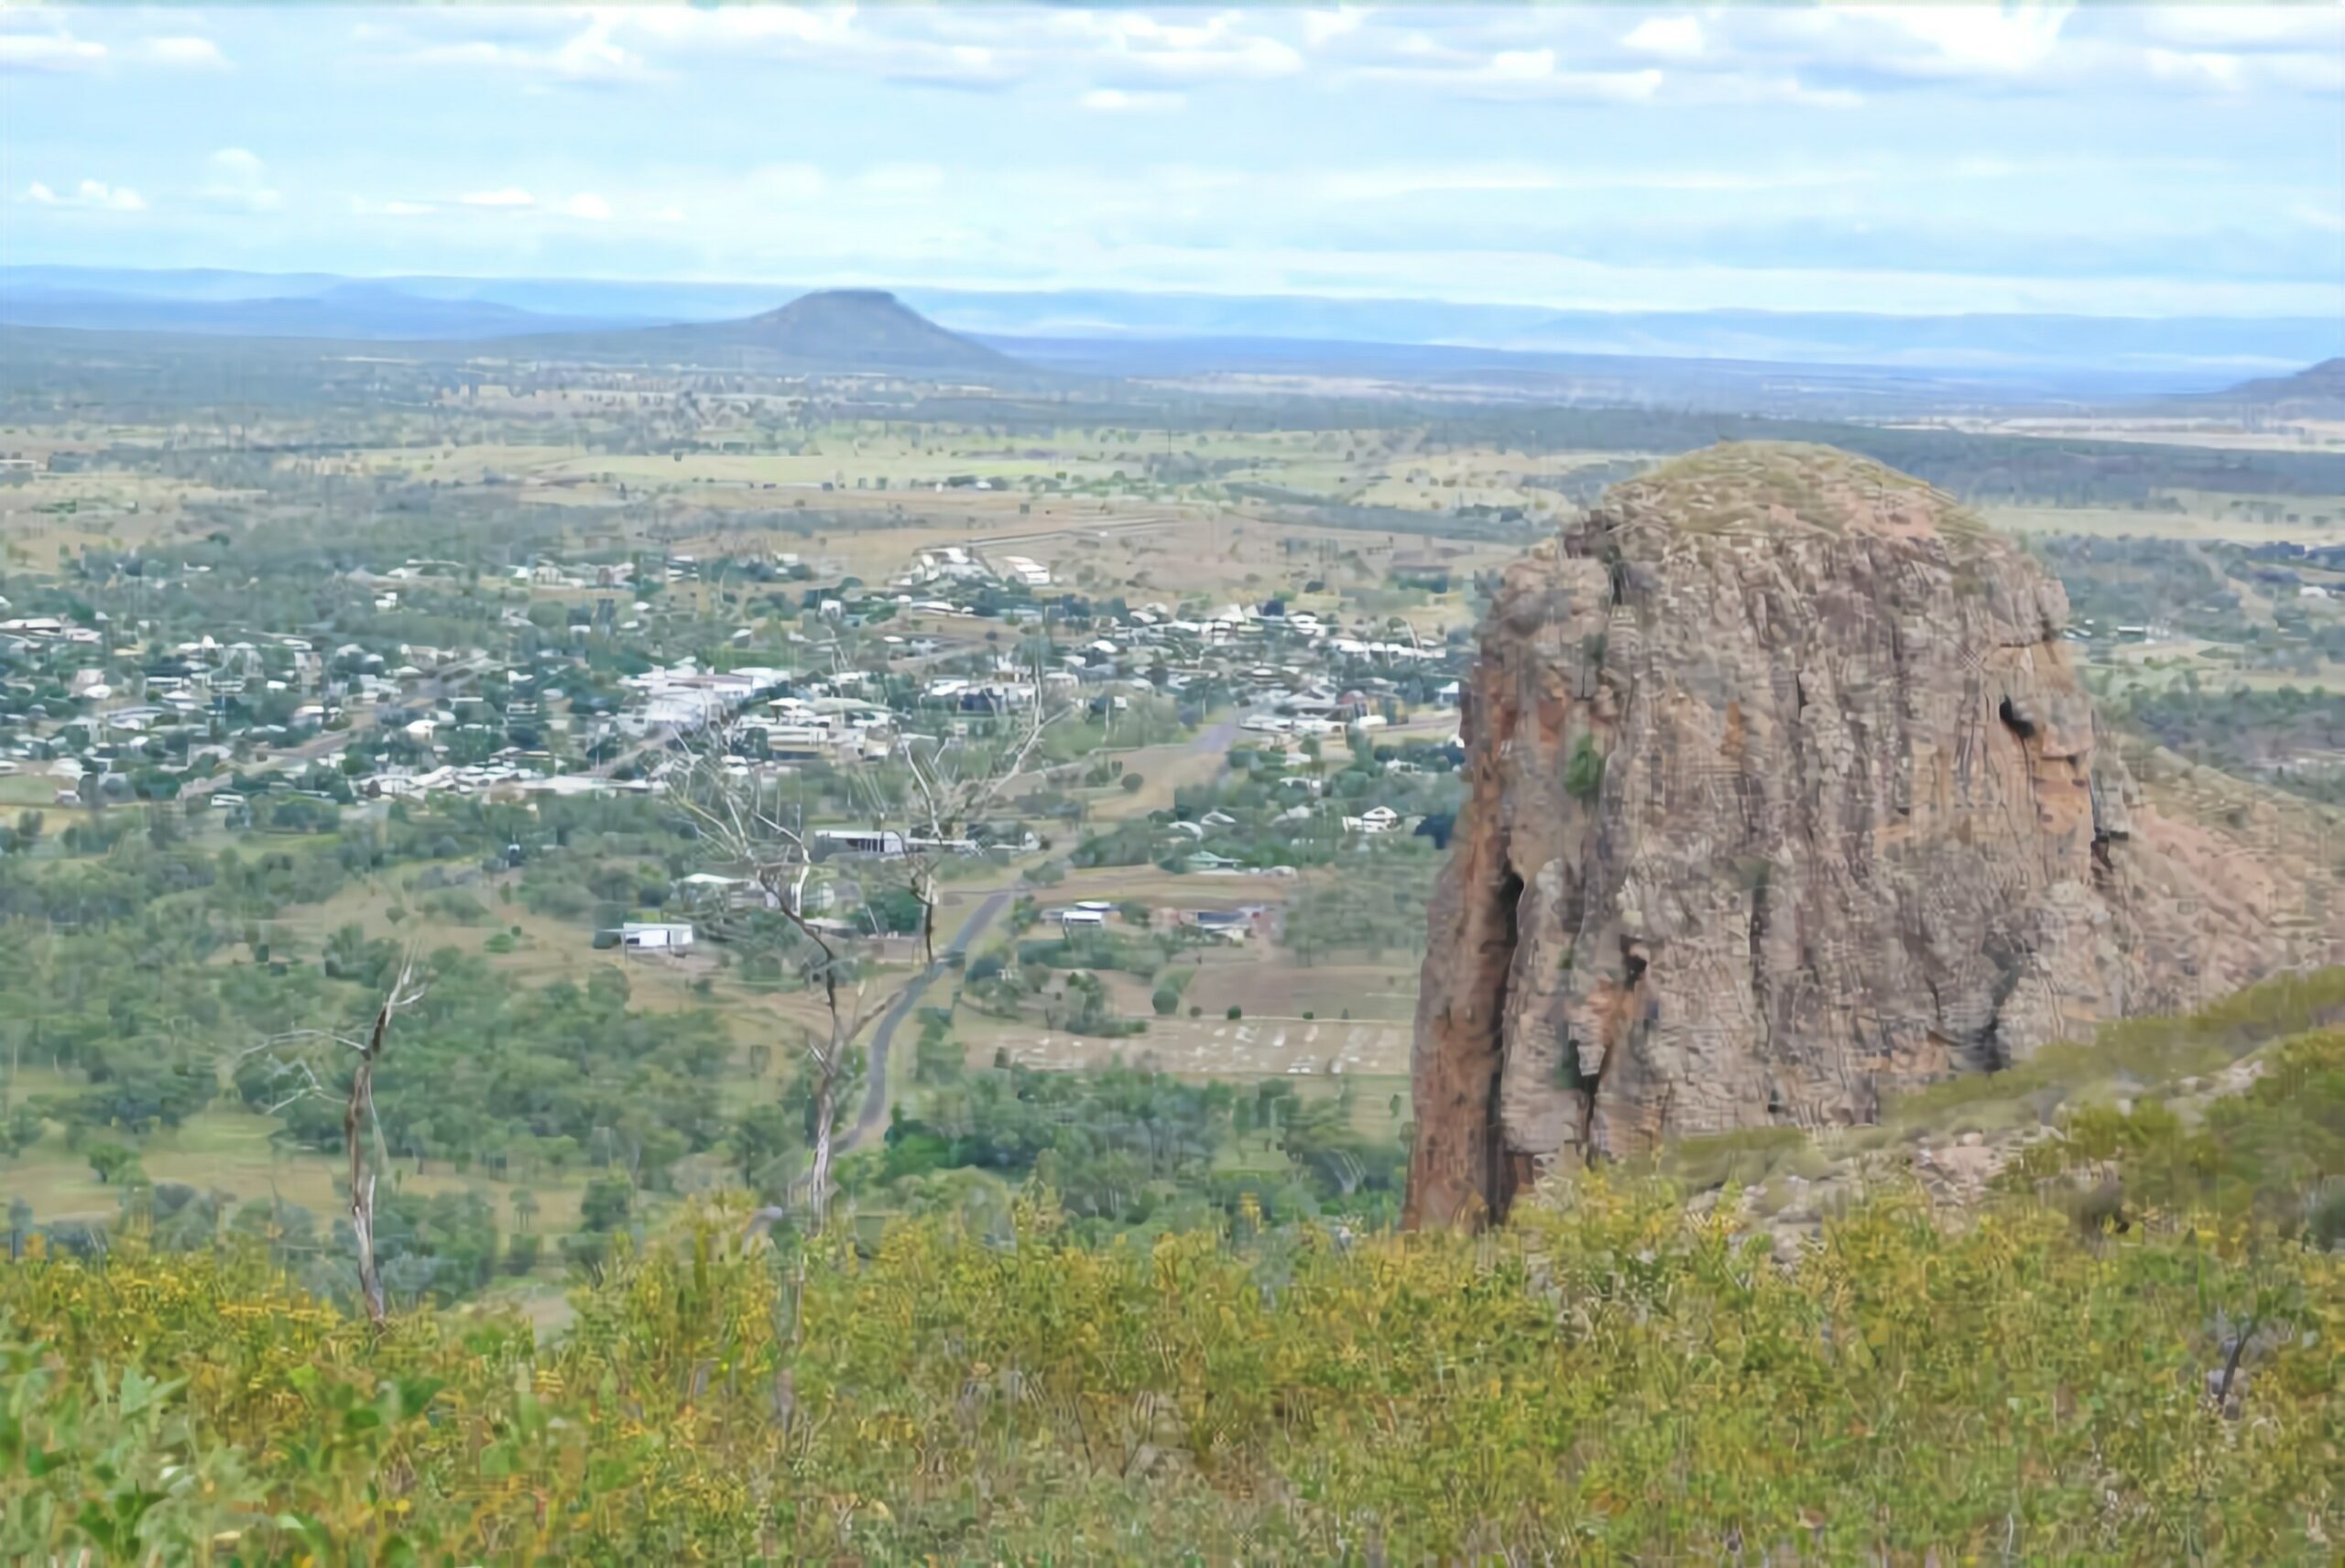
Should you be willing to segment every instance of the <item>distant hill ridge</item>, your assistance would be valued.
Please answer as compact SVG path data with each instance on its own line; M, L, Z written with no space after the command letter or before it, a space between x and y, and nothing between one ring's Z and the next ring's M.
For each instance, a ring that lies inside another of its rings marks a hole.
M2345 408L2345 355L2324 360L2289 376L2254 379L2235 386L2203 400L2214 403L2310 409L2324 408Z
M743 320L665 325L601 332L536 335L505 340L489 346L496 352L627 363L680 363L723 368L828 374L881 374L924 379L960 379L984 382L1039 378L1045 373L936 325L883 289L854 289L813 291L776 309Z

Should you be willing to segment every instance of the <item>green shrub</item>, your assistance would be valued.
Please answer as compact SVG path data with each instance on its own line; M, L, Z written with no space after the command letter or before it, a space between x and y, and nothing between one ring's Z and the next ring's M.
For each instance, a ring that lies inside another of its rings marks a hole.
M1600 790L1605 765L1604 756L1598 748L1591 735L1582 734L1576 744L1566 767L1565 787L1570 797L1584 803L1593 803Z
M382 1334L311 1298L236 1249L0 1265L0 1382L9 1402L0 1462L0 1552L31 1561L806 1562L839 1559L844 1517L861 1562L1063 1561L1074 1541L1097 1563L1307 1562L1386 1561L2318 1563L2331 1560L2340 1495L2333 1422L2345 1385L2334 1342L2345 1259L2295 1247L2240 1258L2201 1233L2081 1238L2060 1213L2008 1201L1949 1220L1908 1199L1858 1205L1787 1269L1653 1183L1583 1179L1483 1236L1264 1233L1307 1212L1308 1197L1257 1174L1232 1173L1230 1231L1169 1229L1143 1245L1086 1246L1047 1194L1031 1192L984 1229L951 1217L896 1224L875 1244L853 1234L744 1242L739 1207L709 1207L640 1249L607 1234L575 1238L574 1323L541 1338L518 1312L400 1311ZM2230 1418L2200 1397L2235 1325L2253 1318Z

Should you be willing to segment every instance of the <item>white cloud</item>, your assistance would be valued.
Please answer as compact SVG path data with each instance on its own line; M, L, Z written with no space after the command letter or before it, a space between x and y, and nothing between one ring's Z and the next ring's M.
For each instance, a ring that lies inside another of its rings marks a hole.
M1555 191L1565 181L1554 171L1521 167L1425 167L1347 169L1323 174L1307 187L1327 200L1345 202L1396 201L1425 195L1456 192L1522 192Z
M944 186L948 176L943 169L931 164L890 164L877 166L865 171L856 181L865 190L881 195L925 195L937 191Z
M1361 11L1347 7L1331 11L1314 10L1303 12L1303 36L1307 47L1316 49L1356 31L1362 26L1364 18Z
M140 47L139 58L155 64L183 69L227 69L229 61L213 40L197 36L171 36L147 38Z
M766 45L784 49L830 48L847 43L857 32L857 19L852 7L773 5L718 9L653 8L627 14L622 18L630 30L665 43L688 49L711 47L728 50Z
M2135 303L2213 301L2209 280L2268 304L2335 266L2338 92L2345 87L2345 12L2158 6L1723 6L1711 0L1654 0L1649 6L1279 7L760 7L398 9L285 23L100 10L11 10L0 0L0 60L79 74L0 80L14 114L8 197L31 251L88 250L76 232L155 234L153 265L201 264L243 254L283 266L542 271L551 241L576 270L779 278L883 277L1249 289L1251 277L1289 289L1630 299L1646 289L1638 261L1707 268L1654 290L1723 304L1919 298L1989 308L2002 272L2042 275L2045 294L2091 307L2099 278ZM337 83L350 112L289 145L263 123L205 115L301 80ZM590 167L527 155L531 92L573 93L600 90L564 112L593 132ZM177 71L160 101L151 33L213 36L241 76ZM140 180L170 223L40 210L138 201L58 178L77 168ZM451 117L442 137L372 146L364 128L414 115L420 103ZM769 136L738 134L775 97L813 116ZM2145 212L2197 212L2203 234L2145 238ZM324 195L306 182L311 162L370 170ZM1911 288L1839 293L1842 279L1904 275ZM996 92L947 104L901 82ZM1810 106L1862 103L1869 114L1831 125ZM274 202L303 221L242 222ZM85 115L97 142L58 142ZM907 128L925 118L950 130L921 141Z
M2268 91L2327 94L2345 91L2345 16L2332 5L2296 7L2136 5L2085 7L2023 0L2016 4L1740 6L1623 19L1609 6L1499 7L1427 14L1367 12L1358 27L1311 38L1313 73L1332 82L1418 82L1434 91L1471 97L1570 97L1655 103L1771 102L1844 108L1869 93L2029 86L2042 91L2198 93ZM1671 68L1658 82L1641 73L1660 63Z
M2263 89L2322 93L2345 90L2339 13L2332 5L2079 6L2058 0L1718 8L1627 16L1606 6L1460 7L1434 12L1353 7L1177 9L817 5L654 6L560 10L419 10L358 27L362 48L422 67L470 66L518 74L530 84L688 83L704 68L747 60L880 82L994 91L1034 84L1092 111L1181 106L1143 93L1303 76L1331 89L1414 82L1432 92L1476 98L1631 103L1768 102L1845 108L1868 93L1957 89L1965 84L2064 89L2089 82L2192 94Z
M1016 74L998 41L999 28L959 38L942 36L953 24L915 23L892 33L865 24L851 5L760 5L715 8L653 6L575 12L497 12L493 28L482 26L479 12L420 13L403 18L398 27L363 25L358 42L409 65L488 69L554 84L607 84L679 79L695 60L754 59L843 70L875 78L956 86L1002 86Z
M546 36L544 27L566 24L566 17L552 14L521 23L532 32L525 38L463 37L415 46L397 57L404 63L431 69L466 68L492 70L574 84L605 84L652 79L657 74L644 57L616 41L615 35L623 18L612 14L594 15L579 31L560 37ZM425 26L464 28L464 17L453 14L431 19ZM362 31L362 42L383 38L386 30L367 25ZM515 18L499 16L499 25L511 25Z
M1500 50L1479 67L1450 74L1450 85L1470 95L1503 99L1547 98L1623 103L1642 103L1652 99L1663 87L1665 73L1652 67L1631 71L1590 71L1571 69L1562 64L1554 49Z
M64 71L86 69L101 64L107 55L104 45L77 38L60 28L34 31L0 30L0 71Z
M831 183L823 169L811 164L767 164L751 170L744 182L748 195L760 202L780 202L812 201L823 195Z
M1118 113L1167 111L1179 108L1186 102L1185 97L1179 93L1101 87L1084 93L1079 100L1082 108L1095 112Z
M410 218L431 215L443 210L440 203L403 199L378 199L354 195L349 198L349 210L354 216L364 218L375 217Z
M1759 102L1845 108L1870 93L2018 86L2067 90L2089 83L2189 94L2268 90L2319 93L2345 91L2340 14L2333 5L2079 6L2061 0L2008 0L1999 5L1953 3L1718 7L1626 16L1609 6L1503 6L1401 11L1368 7L1165 9L826 5L627 6L578 9L418 9L353 29L362 49L424 69L471 67L518 75L529 85L688 83L705 67L750 60L872 81L989 91L1032 84L1092 111L1181 106L1143 93L1303 76L1328 89L1414 82L1432 92L1478 98L1655 103ZM64 45L17 34L17 49L58 57Z
M1674 59L1685 59L1699 55L1703 51L1705 35L1700 20L1695 16L1651 17L1638 25L1623 39L1624 46L1631 49Z
M275 210L280 203L279 192L269 185L266 167L257 156L243 147L226 147L214 152L207 161L207 180L200 194L213 202L256 212Z
M968 14L946 6L859 11L851 5L760 5L736 6L644 6L534 15L498 12L493 27L464 10L407 16L395 28L365 25L360 42L410 64L499 69L542 81L578 82L683 77L696 61L753 60L843 71L871 79L945 87L998 89L1046 75L1074 76L1086 87L1147 86L1292 75L1306 64L1303 44L1332 40L1358 27L1363 12L1319 10L1296 20L1278 14L1043 10L1005 23L999 13Z
M2188 82L2224 92L2235 92L2243 84L2244 68L2239 56L2212 52L2187 52L2154 48L2146 52L2146 61L2153 76L2167 81Z
M84 179L70 191L60 192L42 181L32 181L26 190L25 199L32 203L44 206L130 212L147 210L147 202L135 190Z
M1859 14L1878 18L1914 36L1936 50L1948 68L2001 75L2024 75L2045 62L2056 48L2071 11L2070 5L2035 3L2012 6L1913 5L1872 8Z
M1134 78L1192 82L1217 80L1255 79L1292 75L1304 68L1304 55L1292 44L1266 30L1255 30L1256 18L1227 11L1196 21L1181 13L1179 20L1167 22L1142 12L1077 13L1083 42L1090 44L1089 64L1112 82Z
M951 44L910 50L882 71L896 82L947 86L988 87L1006 85L1017 73L1009 60L998 49L978 44Z
M2336 51L2345 41L2345 21L2334 5L2228 5L2142 6L2134 22L2145 37L2178 48L2248 51L2273 49Z
M27 26L33 18L27 13L0 10L0 71L55 72L90 70L119 63L150 65L176 69L225 69L230 62L211 38L185 34L117 38L118 51L95 39L82 38L58 23Z

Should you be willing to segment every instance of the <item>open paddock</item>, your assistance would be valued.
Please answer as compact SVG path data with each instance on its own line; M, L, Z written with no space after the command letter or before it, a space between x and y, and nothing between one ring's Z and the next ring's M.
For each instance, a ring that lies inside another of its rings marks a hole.
M1146 1034L1111 1039L1078 1035L977 1015L964 1007L956 1016L954 1029L971 1066L983 1067L998 1061L1048 1070L1081 1070L1117 1062L1191 1078L1242 1082L1274 1077L1402 1076L1408 1073L1411 1029L1405 1022L1205 1018L1151 1018Z
M1988 506L1980 513L1992 527L2009 533L2217 541L2251 545L2273 543L2345 544L2345 497L2293 497L2278 521L2201 502L2177 513L2103 506ZM2325 523L2314 520L2321 516L2332 519ZM2285 520L2294 512L2296 521Z

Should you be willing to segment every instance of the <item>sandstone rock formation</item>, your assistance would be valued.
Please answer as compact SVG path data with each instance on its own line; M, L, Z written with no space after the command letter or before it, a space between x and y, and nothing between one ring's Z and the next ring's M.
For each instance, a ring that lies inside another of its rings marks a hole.
M2017 548L1921 482L1827 448L1740 444L1693 454L1614 489L1589 517L1510 569L1490 611L1465 700L1468 797L1433 907L1415 1035L1412 1223L1454 1223L1498 1214L1551 1162L1641 1151L1666 1136L1781 1124L1820 1126L1870 1120L1883 1091L1958 1071L1994 1069L2123 1013L2184 1007L2287 961L2253 898L2162 847L2113 746L2104 743L2066 641L2064 590Z

